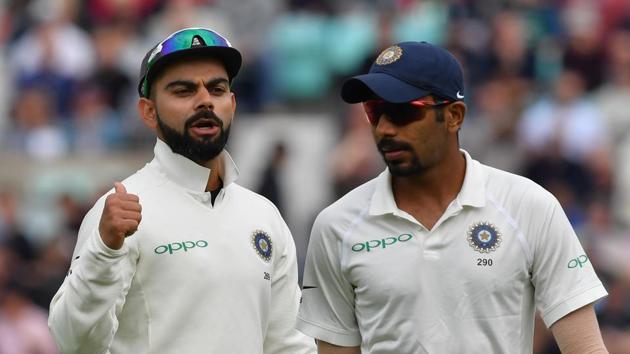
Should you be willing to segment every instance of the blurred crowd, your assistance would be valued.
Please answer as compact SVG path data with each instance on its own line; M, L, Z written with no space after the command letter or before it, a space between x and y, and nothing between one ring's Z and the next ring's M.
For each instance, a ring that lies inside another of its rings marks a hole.
M377 54L391 43L406 40L423 40L442 45L454 53L465 67L467 115L460 137L462 146L483 163L527 176L551 191L561 202L610 295L595 306L605 340L611 353L630 353L630 157L630 45L630 0L461 0L431 1L409 0L283 0L4 0L0 7L0 161L0 239L0 353L56 353L46 325L48 304L66 274L81 219L97 197L110 187L79 178L48 178L33 186L31 176L10 180L1 179L19 163L41 166L49 176L61 160L94 161L109 155L151 150L154 136L141 125L136 113L138 71L142 57L153 44L175 30L190 26L210 27L227 36L243 54L244 65L234 84L241 127L260 116L318 114L337 132L325 166L315 166L312 172L330 180L330 202L380 172L384 167L376 151L360 105L346 105L337 97L343 78L367 71ZM260 176L258 190L287 210L292 207L282 195L281 174L286 158L300 153L276 142ZM558 353L547 330L536 336L536 353Z

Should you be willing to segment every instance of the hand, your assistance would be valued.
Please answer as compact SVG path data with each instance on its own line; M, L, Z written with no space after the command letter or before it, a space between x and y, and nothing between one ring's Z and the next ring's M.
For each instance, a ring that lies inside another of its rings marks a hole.
M137 195L127 193L123 184L119 182L114 183L115 192L107 196L104 208L99 225L99 232L102 240L107 247L117 250L121 248L126 237L131 236L137 229L141 220L141 206Z

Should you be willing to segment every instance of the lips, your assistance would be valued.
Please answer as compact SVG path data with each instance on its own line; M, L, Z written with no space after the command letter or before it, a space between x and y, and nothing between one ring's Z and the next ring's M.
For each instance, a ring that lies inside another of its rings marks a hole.
M393 160L401 158L406 151L407 150L400 149L398 150L393 150L381 151L381 152L386 160Z
M215 120L208 118L200 118L191 124L191 127L196 128L209 128L213 127L218 126L218 125Z
M407 144L389 139L384 139L379 142L378 146L378 150L379 150L386 160L394 160L402 157L402 155L411 148Z
M189 129L194 135L201 136L214 136L220 131L220 127L214 119L204 118L200 118L195 121L191 124Z

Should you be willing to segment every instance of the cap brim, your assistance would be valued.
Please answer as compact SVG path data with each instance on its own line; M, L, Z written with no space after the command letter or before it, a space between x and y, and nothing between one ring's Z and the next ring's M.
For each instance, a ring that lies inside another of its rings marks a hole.
M352 77L344 82L341 89L341 96L344 101L348 103L357 103L366 101L372 99L379 98L392 103L403 103L429 95L429 91L417 87L409 84L384 73L371 73Z
M240 52L234 48L230 47L209 46L207 47L198 47L186 49L171 53L157 60L153 65L148 73L146 78L149 85L155 79L156 75L160 72L169 64L175 61L185 58L213 58L222 62L225 68L229 78L231 80L237 75L242 63L242 58ZM138 90L142 97L142 88L143 80L140 80Z

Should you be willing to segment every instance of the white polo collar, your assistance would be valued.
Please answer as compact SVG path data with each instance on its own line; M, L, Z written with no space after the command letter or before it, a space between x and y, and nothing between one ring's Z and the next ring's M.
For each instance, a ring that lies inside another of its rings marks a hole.
M464 154L466 161L466 170L463 184L461 189L456 198L460 205L464 206L479 207L485 206L486 184L486 178L483 167L478 161L472 159L467 151L459 149ZM404 212L397 207L394 197L391 182L391 175L388 168L377 177L376 186L371 199L369 211L369 215L378 215L389 214L400 215Z
M186 189L197 192L205 192L211 170L205 167L199 165L193 161L179 154L174 153L166 143L158 138L154 149L155 157L151 164L155 166L166 178ZM227 151L223 150L218 156L224 165L223 187L226 187L238 178L239 172L233 160Z

